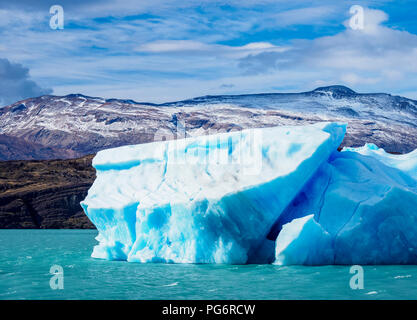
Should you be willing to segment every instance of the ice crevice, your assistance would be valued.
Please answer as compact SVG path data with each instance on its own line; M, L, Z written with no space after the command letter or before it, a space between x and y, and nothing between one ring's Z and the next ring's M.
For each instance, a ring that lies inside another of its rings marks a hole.
M330 185L331 181L331 177L330 175L326 184L323 192L320 198L319 206L317 216L317 220L319 223L320 219L320 215L324 205L325 197L327 191Z
M373 145L337 151L346 131L346 123L322 123L314 125L253 129L115 148L99 152L92 162L98 175L81 207L98 229L98 244L91 255L96 258L134 262L193 263L220 263L235 264L260 263L320 265L325 264L358 264L417 263L417 151L404 155L391 155Z

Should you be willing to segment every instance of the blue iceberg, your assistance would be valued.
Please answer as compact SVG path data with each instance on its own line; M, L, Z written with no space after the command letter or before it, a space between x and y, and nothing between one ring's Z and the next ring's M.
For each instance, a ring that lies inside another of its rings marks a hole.
M406 155L391 155L372 145L354 149L337 150L345 135L347 125L339 123L321 123L316 125L254 129L116 148L100 151L92 161L98 175L81 206L98 230L98 244L91 255L96 258L134 262L195 263L224 263L228 264L269 263L287 265L417 263L417 235L416 231L417 207L416 152Z
M271 228L288 205L342 141L346 128L345 124L326 123L302 127L277 127L262 129L253 129L178 140L156 142L101 151L94 157L93 164L97 171L97 177L82 205L87 215L97 228L99 245L95 247L92 256L98 258L123 260L139 262L212 263L244 264L268 259L262 255L270 255L270 250L261 250Z
M381 157L382 153L377 156L371 151L365 156L350 148L349 151L333 153L328 162L321 167L281 217L281 223L276 226L280 230L276 242L275 263L281 265L297 264L310 265L337 264L417 264L417 181L409 174L409 170L398 170L404 165L403 160L407 155Z

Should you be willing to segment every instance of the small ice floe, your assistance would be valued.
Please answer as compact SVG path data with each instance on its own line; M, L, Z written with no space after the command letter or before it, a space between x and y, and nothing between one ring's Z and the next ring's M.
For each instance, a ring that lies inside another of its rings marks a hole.
M398 275L400 276L395 276L394 279L399 279L410 278L413 276L409 275Z
M179 282L175 282L170 284L164 285L161 287L170 287L177 286Z
M371 291L365 294L369 295L373 295L379 293L376 291Z

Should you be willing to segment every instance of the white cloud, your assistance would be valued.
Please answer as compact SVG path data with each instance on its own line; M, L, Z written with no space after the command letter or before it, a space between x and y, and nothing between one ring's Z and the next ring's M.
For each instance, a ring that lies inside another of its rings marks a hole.
M169 54L177 52L183 54L190 54L193 52L201 57L206 55L217 56L226 56L230 58L239 58L247 56L250 53L255 54L267 50L271 52L283 52L289 49L283 46L276 46L267 42L255 42L240 46L234 46L214 44L210 44L197 41L187 40L165 40L163 41L158 41L146 43L135 48L135 51L146 53L158 53L162 54L166 53Z
M335 8L330 6L320 6L318 7L311 7L295 9L284 11L279 13L274 16L274 24L277 26L304 25L324 24L328 16L335 13Z
M197 41L187 40L166 40L164 41L157 41L149 43L144 44L137 47L136 50L140 52L159 52L157 53L163 52L186 51L198 51L207 50L211 47L208 45Z
M388 21L389 17L386 13L380 10L371 9L367 8L364 8L364 15L363 20L364 24L363 29L358 29L354 31L362 32L368 34L376 34L381 31L381 24L384 22ZM349 29L350 28L349 23L350 19L344 22L345 27Z
M272 43L264 42L254 42L245 45L241 47L240 48L244 50L248 49L251 50L258 50L275 49L278 47L271 44Z
M251 73L274 73L286 70L309 70L315 72L317 78L322 78L321 73L326 73L333 83L339 81L347 85L359 85L366 87L390 88L397 88L401 85L398 80L415 81L417 76L417 36L408 32L392 29L383 25L388 18L387 14L379 10L365 9L365 24L363 30L352 30L346 21L347 29L333 36L329 36L308 40L293 41L288 50L281 52L271 52L267 50L257 54L251 54L240 60L240 67L246 70L246 74Z

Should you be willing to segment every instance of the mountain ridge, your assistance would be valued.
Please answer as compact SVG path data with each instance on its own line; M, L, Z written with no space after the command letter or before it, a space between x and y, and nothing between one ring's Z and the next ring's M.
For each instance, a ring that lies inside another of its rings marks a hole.
M264 92L258 93L236 94L228 94L206 95L189 98L176 101L171 101L159 103L148 102L144 101L140 102L132 99L110 98L105 98L94 96L90 96L80 93L73 93L65 95L53 95L49 94L40 96L23 99L2 107L0 107L0 112L1 109L19 104L27 100L34 99L38 99L44 97L65 98L80 97L90 99L100 99L109 102L114 102L112 101L134 104L158 106L165 106L175 104L179 102L188 101L205 98L228 97L237 97L260 96L268 95L272 96L277 95L293 95L317 93L321 93L321 91L326 91L336 93L341 93L366 96L379 95L385 95L404 99L416 102L416 100L399 95L393 95L389 93L379 92L357 92L347 86L341 85L331 85L319 87L309 91L293 92Z
M17 160L68 159L93 154L103 149L126 145L143 143L161 139L170 139L180 136L178 132L180 126L186 136L197 135L256 127L288 125L299 125L327 121L348 122L348 132L342 146L353 147L361 146L368 142L376 144L390 152L401 153L409 152L417 148L417 101L399 96L382 93L358 93L347 87L339 85L333 85L299 93L264 93L254 94L205 96L184 100L159 104L139 102L129 99L107 99L79 94L71 94L64 96L48 95L22 100L0 109L0 146L0 160Z

